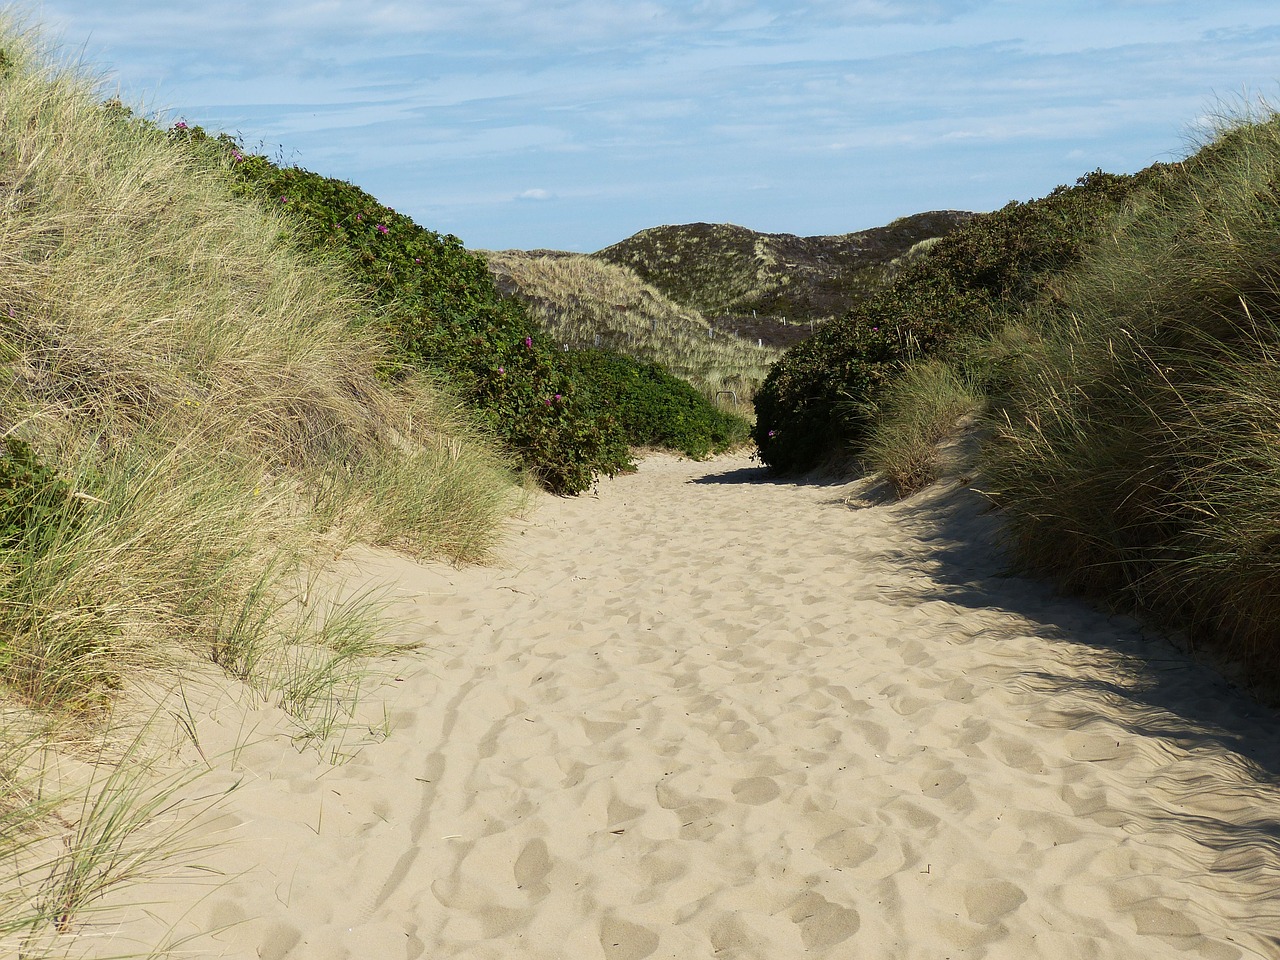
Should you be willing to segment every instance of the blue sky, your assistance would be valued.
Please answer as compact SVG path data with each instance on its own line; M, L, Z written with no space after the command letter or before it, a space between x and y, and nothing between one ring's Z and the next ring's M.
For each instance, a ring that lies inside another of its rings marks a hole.
M1235 114L1259 99L1280 104L1280 5L1271 0L814 0L786 3L775 0L232 0L45 0L16 6L103 79L103 90L151 113L241 135L246 144L326 175L352 181L426 227L458 235L470 248L549 248L590 252L657 224L708 221L804 235L847 233L930 209L988 210L1041 195L1096 168L1122 173L1188 154L1217 114Z

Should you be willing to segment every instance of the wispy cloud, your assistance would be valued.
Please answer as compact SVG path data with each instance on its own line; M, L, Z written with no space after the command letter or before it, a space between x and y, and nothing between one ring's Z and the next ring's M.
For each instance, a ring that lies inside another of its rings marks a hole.
M429 226L450 230L477 246L556 246L593 250L654 222L730 218L761 229L840 233L934 206L985 209L1045 192L1096 166L1128 171L1179 152L1198 116L1213 112L1215 98L1280 93L1280 11L1268 0L1048 0L1032 5L1009 0L479 0L446 4L388 0L228 0L214 7L136 0L124 9L95 0L45 0L39 11L72 48L108 67L125 98L240 134L322 173L352 180Z

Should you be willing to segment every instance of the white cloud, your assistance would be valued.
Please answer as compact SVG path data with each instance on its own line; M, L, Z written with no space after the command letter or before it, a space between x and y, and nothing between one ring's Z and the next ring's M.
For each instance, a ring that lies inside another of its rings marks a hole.
M935 206L976 207L1043 192L1096 165L1138 166L1175 153L1196 117L1214 110L1213 96L1245 88L1274 93L1280 40L1280 10L1272 0L1043 0L544 0L225 0L214 7L164 0L43 0L39 15L54 23L69 48L114 73L126 100L170 107L190 121L267 143L319 173L351 180L431 227L436 216L466 240L490 246L555 246L564 232L589 249L588 223L602 246L626 235L616 226L729 215L754 227L752 213L796 219L767 225L787 232L838 232L868 226L887 207L896 216ZM777 206L751 208L746 193Z

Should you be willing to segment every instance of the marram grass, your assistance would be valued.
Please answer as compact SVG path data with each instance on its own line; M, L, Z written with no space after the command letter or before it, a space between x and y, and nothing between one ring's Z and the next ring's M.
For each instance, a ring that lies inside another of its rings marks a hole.
M1016 553L1028 567L1054 575L1070 587L1096 592L1155 616L1246 663L1250 678L1273 689L1280 676L1280 448L1280 217L1280 120L1267 116L1230 127L1180 167L1165 190L1152 192L1080 266L1059 282L1055 299L1032 315L1042 339L1010 366L1007 394L996 407L985 469L987 486L1006 508Z
M1 682L15 695L47 709L94 709L132 671L196 656L245 663L225 654L232 636L243 647L245 630L270 632L274 593L331 538L368 539L424 554L476 559L492 544L498 520L514 504L512 479L493 449L430 383L410 380L391 391L377 376L383 349L368 314L337 266L297 252L286 241L287 223L234 195L218 172L202 168L151 126L97 100L91 81L58 67L32 36L9 28L0 37L6 63L0 83L0 235L0 347L0 430L25 439L72 484L77 522L52 525L0 557Z
M937 358L912 364L885 392L877 406L872 429L864 451L864 457L869 467L879 472L892 483L898 495L904 497L939 480L945 465L942 461L941 442L957 433L981 411L983 402L980 390L959 370Z

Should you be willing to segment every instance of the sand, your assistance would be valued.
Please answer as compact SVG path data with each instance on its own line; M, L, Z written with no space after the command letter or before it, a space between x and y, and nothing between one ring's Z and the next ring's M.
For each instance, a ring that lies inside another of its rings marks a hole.
M540 499L489 568L421 565L375 550L353 550L337 566L351 582L389 589L405 636L427 646L396 658L365 706L376 718L339 742L346 761L293 741L280 713L215 686L188 688L208 769L188 790L194 799L233 790L191 825L192 868L117 892L84 932L102 954L157 943L166 930L184 956L242 958L455 958L609 960L728 958L1223 958L1280 956L1280 799L1276 715L1141 627L1004 572L995 519L972 491L947 486L900 504L879 501L861 485L774 482L743 456L699 463L658 455L587 496ZM205 766L187 738L173 765Z

